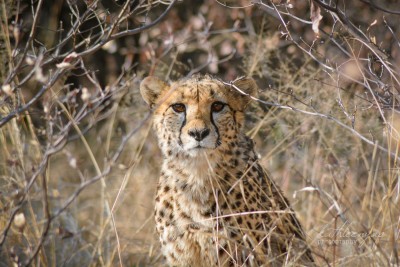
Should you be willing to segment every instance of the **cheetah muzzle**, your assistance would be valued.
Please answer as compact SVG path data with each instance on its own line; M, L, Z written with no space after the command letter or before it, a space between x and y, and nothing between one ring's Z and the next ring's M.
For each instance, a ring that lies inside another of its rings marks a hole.
M251 99L248 95L257 96L257 85L251 78L241 78L233 81L230 85L208 76L197 76L169 84L155 77L144 78L140 86L141 95L154 112L154 126L164 158L156 197L155 212L156 227L159 234L163 253L171 266L254 266L313 265L313 259L306 243L304 233L287 200L273 181L258 163L258 158L253 148L253 141L242 132L244 120L244 112Z

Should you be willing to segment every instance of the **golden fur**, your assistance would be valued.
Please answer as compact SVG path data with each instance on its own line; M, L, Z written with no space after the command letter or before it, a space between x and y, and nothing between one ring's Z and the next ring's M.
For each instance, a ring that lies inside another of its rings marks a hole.
M257 85L252 79L242 78L228 84L208 76L198 76L168 84L155 77L147 77L142 81L140 89L144 99L154 111L154 125L164 158L156 199L155 213L156 225L162 245L162 250L171 266L281 266L285 263L296 266L303 264L308 266L313 264L313 260L300 225L281 191L258 163L258 158L253 149L253 141L242 133L245 107L250 103L250 96L257 96Z

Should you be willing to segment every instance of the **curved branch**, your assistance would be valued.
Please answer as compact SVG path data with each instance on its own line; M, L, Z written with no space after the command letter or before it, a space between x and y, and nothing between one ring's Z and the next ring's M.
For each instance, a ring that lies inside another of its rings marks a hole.
M377 9L386 13L398 15L400 15L400 11L389 10L389 9L379 6L376 4L375 4L373 0L359 0L362 2L371 6L376 9Z

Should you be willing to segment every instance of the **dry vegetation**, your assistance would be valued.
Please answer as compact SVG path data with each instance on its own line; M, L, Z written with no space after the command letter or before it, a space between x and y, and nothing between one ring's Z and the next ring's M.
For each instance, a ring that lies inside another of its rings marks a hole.
M400 9L396 0L323 1L243 0L218 2L214 0L194 1L37 1L0 0L0 86L0 266L150 266L163 264L153 224L153 199L161 158L150 123L151 115L138 94L138 82L149 73L170 81L197 73L210 73L227 81L244 74L256 79L260 88L260 99L255 99L248 116L248 134L254 138L263 163L290 199L305 229L319 266L400 266L400 209L399 152L400 124L399 103L400 77Z

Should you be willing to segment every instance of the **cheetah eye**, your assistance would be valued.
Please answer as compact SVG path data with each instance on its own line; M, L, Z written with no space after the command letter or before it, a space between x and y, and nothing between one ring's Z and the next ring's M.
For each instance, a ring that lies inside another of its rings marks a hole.
M176 104L171 105L172 108L175 112L180 113L185 112L186 110L186 106L184 104L180 103L176 103Z
M212 112L218 112L222 111L222 110L226 104L218 101L216 102L214 102L211 107Z

